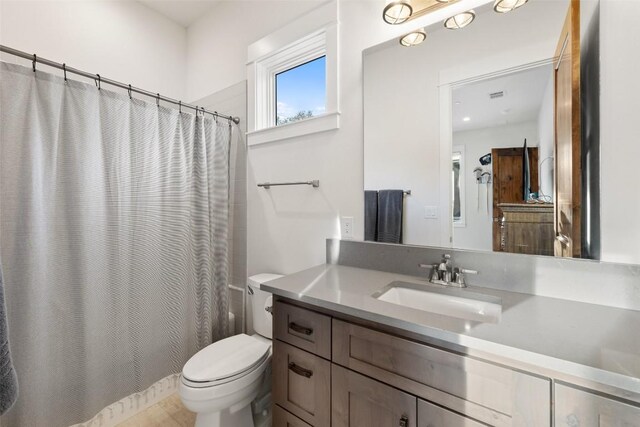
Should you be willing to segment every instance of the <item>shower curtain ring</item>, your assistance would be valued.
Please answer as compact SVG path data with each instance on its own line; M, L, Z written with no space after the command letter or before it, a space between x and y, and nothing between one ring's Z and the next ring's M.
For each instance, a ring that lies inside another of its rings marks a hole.
M157 107L161 106L160 105L160 95L161 94L157 93L156 100Z
M213 116L214 114L214 119L216 124L218 124L218 117L219 115L217 111L214 111Z
M130 83L128 86L128 94L130 99L132 99L132 87Z
M181 112L181 101L179 101L179 112L181 115L182 110Z
M32 66L33 72L36 72L36 64L37 58L36 54L33 54Z
M66 63L63 63L63 69L64 77L64 81L67 82L67 76Z
M97 78L95 81L96 87L99 89L97 90L101 90L101 78L100 74L96 74Z

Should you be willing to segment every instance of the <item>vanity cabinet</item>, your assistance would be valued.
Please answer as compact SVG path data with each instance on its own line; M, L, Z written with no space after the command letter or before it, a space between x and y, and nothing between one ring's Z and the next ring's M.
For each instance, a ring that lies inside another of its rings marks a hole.
M273 416L273 425L281 427L312 427L308 424L297 417L278 406L275 405L272 412Z
M317 427L330 426L330 412L326 409L330 407L331 363L320 357L285 343L276 340L273 344L273 350L272 367L274 388L273 393L274 402L281 407L311 425Z
M527 374L409 339L359 325L277 299L274 304L273 385L275 427L306 425L316 427L371 426L438 427L522 426L541 427L550 425L551 383L549 379Z
M486 427L486 424L480 423L471 419L453 412L424 400L418 399L418 427Z
M332 363L332 405L331 410L333 427L349 427L358 426L381 427L395 426L408 427L416 427L417 416L416 397L412 395L389 386Z
M329 316L288 304L276 303L276 309L277 315L274 316L273 322L274 338L285 342L326 359L331 359L331 317Z
M555 414L555 427L579 427L595 426L618 427L640 427L640 407L625 403L565 385L556 383L555 388L556 407Z
M417 342L333 318L333 346L332 361L348 368L379 380L422 398L494 426L540 426L549 425L551 384L549 379L537 377Z
M551 426L553 416L556 426L584 427L599 426L640 427L640 407L628 404L557 383L553 384L550 378L527 373L402 336L385 332L292 304L286 299L278 298L274 305L273 382L274 410L273 427L342 427L349 426L386 427L390 426L411 427L506 427L510 426L539 427ZM555 393L555 411L551 407L553 386Z

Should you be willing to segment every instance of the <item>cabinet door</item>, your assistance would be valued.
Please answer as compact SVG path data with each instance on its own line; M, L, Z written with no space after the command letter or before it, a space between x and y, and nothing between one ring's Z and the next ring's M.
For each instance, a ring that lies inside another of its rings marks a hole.
M280 340L302 349L320 356L326 359L331 359L331 317L278 301L275 302L274 309L274 337Z
M332 427L357 427L361 426L374 427L417 427L416 410L417 399L413 396L336 365L332 363Z
M278 406L274 404L273 411L273 427L311 427L310 425Z
M551 419L551 385L549 380L536 377L489 363L367 328L333 319L333 362L406 391L419 397L489 425L499 427L549 427Z
M555 391L556 401L555 422L556 427L640 427L640 407L621 402L560 384L555 384Z
M443 408L432 404L424 400L418 399L418 427L485 427L486 425Z
M273 367L274 402L278 405L315 427L329 427L331 418L330 412L330 394L331 370L329 362L317 356L276 340L273 341L274 348L272 361Z

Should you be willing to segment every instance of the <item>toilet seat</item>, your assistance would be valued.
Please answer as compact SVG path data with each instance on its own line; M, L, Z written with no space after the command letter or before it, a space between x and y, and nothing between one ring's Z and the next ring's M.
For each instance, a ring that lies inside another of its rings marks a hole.
M257 362L257 364L251 367L244 371L232 376L216 380L206 381L194 381L189 379L182 375L181 376L182 383L190 387L197 388L202 388L213 387L221 385L235 381L247 376L256 370L262 367L266 360L271 356L268 352L264 357Z
M245 334L239 334L219 341L208 346L191 357L184 367L181 375L182 381L187 386L196 388L213 387L240 379L261 367L270 356L270 345L263 341Z

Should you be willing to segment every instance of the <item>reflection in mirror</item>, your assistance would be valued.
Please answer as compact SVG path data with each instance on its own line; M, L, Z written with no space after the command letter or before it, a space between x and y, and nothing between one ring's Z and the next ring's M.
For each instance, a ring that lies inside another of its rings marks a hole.
M452 212L454 226L459 226L464 227L466 223L465 212L465 190L464 173L465 169L464 164L464 155L463 153L464 147L454 146L452 156L452 199L453 213Z
M404 197L399 216L401 243L542 255L599 258L599 199L598 188L599 164L594 155L599 150L598 126L599 107L585 92L597 93L599 62L597 54L599 25L584 25L581 33L580 22L598 21L598 1L551 0L528 3L517 10L506 14L495 13L490 4L477 8L472 24L457 30L446 29L441 23L425 28L428 36L424 43L407 49L394 40L364 51L364 184L369 191L367 212L372 212L372 191L413 188L412 196ZM378 199L377 222L383 221L387 206L381 206ZM365 236L376 236L374 229L365 231ZM582 37L592 41L581 46ZM374 223L364 215L366 224Z
M553 200L554 92L553 67L551 59L543 64L534 64L523 71L507 72L497 77L478 80L455 87L452 92L452 136L454 167L453 246L477 250L517 252L553 256ZM468 206L464 222L456 221L456 189L464 195L464 206ZM468 160L460 175L468 177L460 184L456 185L456 158L466 151Z

